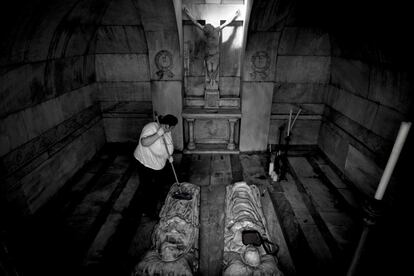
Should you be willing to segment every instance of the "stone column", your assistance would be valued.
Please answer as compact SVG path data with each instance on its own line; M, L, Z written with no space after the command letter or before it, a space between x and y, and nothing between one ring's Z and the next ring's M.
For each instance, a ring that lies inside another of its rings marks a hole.
M187 120L189 128L189 141L187 147L189 150L193 150L195 149L194 134L194 123L195 119L191 118L187 118Z
M230 118L229 120L228 118L229 124L229 141L227 147L227 149L232 150L236 149L235 148L234 137L235 124L238 119L236 118Z

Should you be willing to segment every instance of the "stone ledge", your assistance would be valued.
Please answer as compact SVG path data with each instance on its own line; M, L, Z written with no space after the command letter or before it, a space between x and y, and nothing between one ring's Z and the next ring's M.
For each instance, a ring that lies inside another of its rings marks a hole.
M193 150L185 149L183 151L184 154L239 154L240 152L239 150L235 149L236 150L231 150L227 149L227 144L208 144L196 143L196 149Z
M187 108L182 111L182 117L185 118L198 118L196 119L203 118L241 118L241 110L237 109L213 109L191 108Z
M240 98L236 97L219 97L218 102L219 108L230 109L239 109L240 105ZM205 103L205 101L204 97L187 97L183 99L186 106L191 109L194 108L199 108L204 107Z
M297 119L298 120L322 120L322 115L304 114L300 114ZM274 114L270 116L271 121L272 120L288 120L289 118L289 114L284 114L286 115L280 114ZM293 118L294 116L296 114L293 114Z

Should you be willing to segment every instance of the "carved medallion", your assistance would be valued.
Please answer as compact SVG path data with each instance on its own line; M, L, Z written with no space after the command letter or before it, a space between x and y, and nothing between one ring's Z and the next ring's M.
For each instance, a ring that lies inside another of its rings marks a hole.
M267 52L265 51L257 51L251 58L252 67L253 71L250 74L253 79L259 78L263 80L268 76L267 72L270 66L270 58Z
M161 50L156 54L154 59L155 63L156 66L158 70L156 73L160 80L161 79L165 76L169 78L175 77L174 76L174 75L171 71L171 69L173 65L173 58L172 53L166 50Z

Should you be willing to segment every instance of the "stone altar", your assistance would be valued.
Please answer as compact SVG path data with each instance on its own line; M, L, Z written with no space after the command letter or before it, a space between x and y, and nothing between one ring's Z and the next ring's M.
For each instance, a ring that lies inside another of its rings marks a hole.
M183 101L184 107L182 114L183 118L185 153L238 153L240 120L241 116L240 97L240 74L241 48L243 42L244 30L243 21L244 15L238 10L243 6L231 5L211 4L207 10L204 5L192 4L188 9L184 8L183 15L183 33L184 49L183 53L184 63L184 97ZM215 31L213 36L205 31L212 26ZM208 67L212 60L215 65Z
M184 127L185 133L184 137L187 142L185 153L201 153L205 152L212 153L239 153L236 147L237 145L239 134L239 123L241 116L241 111L234 109L218 109L207 111L203 109L184 109L182 115L185 121Z

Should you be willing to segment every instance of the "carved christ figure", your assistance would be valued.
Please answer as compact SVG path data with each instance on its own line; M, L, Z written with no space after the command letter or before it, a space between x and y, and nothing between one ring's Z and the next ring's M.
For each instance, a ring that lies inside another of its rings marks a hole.
M231 23L240 15L239 9L231 19L226 20L226 22L219 26L215 27L210 24L201 25L190 12L188 8L184 6L183 10L194 24L203 31L205 38L206 45L205 54L205 65L208 79L210 87L216 87L217 78L219 62L219 51L220 33L222 29Z

